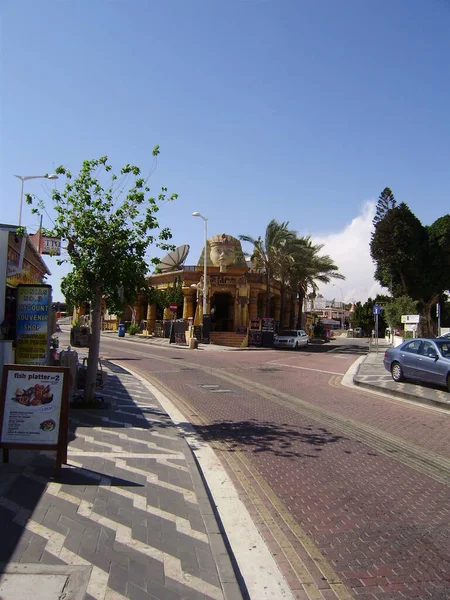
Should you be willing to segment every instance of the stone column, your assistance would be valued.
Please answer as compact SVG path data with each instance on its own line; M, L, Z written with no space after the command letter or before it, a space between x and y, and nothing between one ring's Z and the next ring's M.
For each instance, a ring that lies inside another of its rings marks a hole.
M250 294L250 302L248 306L248 310L249 318L257 318L258 316L258 309L257 305L259 289L251 289Z
M194 318L194 300L197 292L190 289L185 289L187 290L183 290L183 319L187 320L190 318Z
M147 331L150 333L154 333L155 329L156 315L156 305L150 304L148 304L147 309Z

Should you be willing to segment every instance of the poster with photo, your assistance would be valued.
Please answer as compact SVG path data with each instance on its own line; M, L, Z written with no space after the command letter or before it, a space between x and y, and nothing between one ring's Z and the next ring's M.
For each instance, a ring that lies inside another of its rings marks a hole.
M3 400L3 412L2 425L0 433L0 442L6 444L54 445L58 444L64 384L64 373L60 371L53 371L49 368L45 369L22 369L18 366L9 366L5 373L6 377L5 393Z

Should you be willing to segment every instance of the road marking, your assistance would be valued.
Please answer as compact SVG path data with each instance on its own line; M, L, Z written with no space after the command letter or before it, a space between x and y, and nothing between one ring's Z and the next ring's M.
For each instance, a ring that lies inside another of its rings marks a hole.
M267 364L275 364L279 366L282 366L297 369L310 371L317 372L325 374L334 375L341 375L339 376L345 375L342 373L318 369L293 365L282 363L276 362L278 361L271 361L271 362Z

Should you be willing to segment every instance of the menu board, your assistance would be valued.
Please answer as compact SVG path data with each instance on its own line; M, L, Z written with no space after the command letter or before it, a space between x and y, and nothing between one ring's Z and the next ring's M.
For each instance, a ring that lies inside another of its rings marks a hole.
M262 333L259 331L250 330L249 332L249 336L248 341L249 346L261 346L262 340Z
M261 327L262 331L268 331L273 332L275 329L275 320L272 318L262 318L262 325Z
M48 363L49 346L48 342L51 331L49 331L51 310L51 285L46 285L17 285L16 332L17 339L15 359L17 364L44 365Z
M52 372L50 367L44 372L40 370L23 370L14 365L8 367L6 374L6 388L3 400L3 410L0 416L2 425L0 433L0 443L10 444L54 446L58 443L63 395L64 374L61 369L57 372Z
M261 330L261 319L259 318L250 318L250 330L259 331Z

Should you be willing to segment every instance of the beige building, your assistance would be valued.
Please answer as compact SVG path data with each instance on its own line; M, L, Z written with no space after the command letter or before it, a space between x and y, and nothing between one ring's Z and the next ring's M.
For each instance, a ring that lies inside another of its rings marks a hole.
M264 274L253 272L243 253L240 240L228 234L220 234L207 239L207 271L206 300L207 312L211 317L211 343L239 346L245 337L250 319L266 316L266 287ZM156 290L164 291L177 284L181 289L182 301L178 303L177 314L172 313L169 308L160 306L156 303L150 304L142 295L134 307L136 323L144 322L148 334L161 335L163 321L172 318L184 319L186 327L190 324L200 324L202 320L204 257L203 250L195 266L186 266L174 264L173 268L151 275L148 280L149 285ZM270 285L270 317L280 321L280 284L274 280ZM289 321L290 303L285 305L285 322Z

